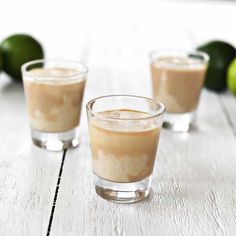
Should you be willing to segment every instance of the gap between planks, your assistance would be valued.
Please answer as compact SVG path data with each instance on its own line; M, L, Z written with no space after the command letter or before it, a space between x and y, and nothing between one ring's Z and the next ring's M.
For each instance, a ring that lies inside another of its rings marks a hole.
M57 199L59 191L62 174L67 151L67 149L66 148L63 152L61 164L58 177L57 183L54 195L53 204L51 209L49 221L47 231L47 236L50 236L51 229L53 221L54 214L56 206ZM81 55L81 59L80 57L81 62L87 66L89 51L90 53L91 37L91 33L89 30L86 34L84 45L83 44Z
M47 236L50 236L51 227L53 222L53 218L56 205L58 195L60 186L61 179L63 171L64 164L66 156L67 150L64 150L63 152L62 159L58 176L57 183L54 195L53 204L51 209L49 221L47 231ZM233 123L230 115L221 97L219 97L219 102L222 110L224 114L228 124L229 125L232 132L235 138L236 136L236 128Z
M58 177L57 183L54 195L53 204L51 209L49 221L47 230L47 234L45 235L49 236L50 234L52 224L53 220L54 213L56 205L57 198L59 191L60 184L61 180L61 178L63 171L64 164L67 151L68 150L64 150L63 152L61 164L59 172Z
M235 127L231 117L226 106L225 105L225 104L221 96L219 96L218 99L222 110L225 116L227 122L234 136L235 138L236 136L236 127Z

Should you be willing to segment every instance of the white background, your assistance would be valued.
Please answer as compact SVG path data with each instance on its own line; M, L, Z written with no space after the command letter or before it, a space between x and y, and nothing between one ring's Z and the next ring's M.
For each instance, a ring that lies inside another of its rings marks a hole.
M235 20L236 4L232 1L179 1L175 0L171 1L131 0L83 0L43 0L39 1L27 0L9 0L5 1L1 1L0 26L0 40L14 33L27 33L32 35L38 39L44 46L47 58L60 58L80 60L83 53L82 48L89 38L95 39L103 45L110 44L122 44L123 41L129 41L132 45L132 38L128 37L128 32L133 31L133 35L139 43L148 42L148 49L168 47L179 47L192 48L201 43L213 39L220 39L228 41L236 45L236 37ZM186 33L189 39L186 42Z

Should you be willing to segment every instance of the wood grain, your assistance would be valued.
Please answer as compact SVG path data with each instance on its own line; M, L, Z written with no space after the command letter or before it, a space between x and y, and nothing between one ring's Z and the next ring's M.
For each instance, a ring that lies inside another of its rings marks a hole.
M223 109L227 119L228 123L230 126L235 137L236 137L236 97L231 94L229 93L231 92L226 92L222 94L221 94L219 98L220 104L222 105L222 109Z
M1 144L0 159L0 235L46 235L58 175L62 157L62 153L49 153L35 147L31 144L29 129L29 125L26 113L23 90L21 84L13 83L9 81L9 79L2 75L0 86L0 107L1 111L0 124L0 140Z

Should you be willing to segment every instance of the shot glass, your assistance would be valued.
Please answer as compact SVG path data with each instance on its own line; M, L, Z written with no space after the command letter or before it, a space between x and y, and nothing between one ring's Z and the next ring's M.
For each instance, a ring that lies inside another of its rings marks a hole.
M207 54L199 51L190 52L183 50L158 50L150 52L150 60L153 94L153 98L163 103L166 107L167 112L164 121L163 127L179 132L187 132L191 126L195 123L196 111L198 106L200 94L204 82L205 74L207 69L209 58Z
M79 127L81 107L82 104L87 72L87 68L81 64L77 62L58 60L35 60L27 63L22 66L22 71L25 95L28 112L31 128L31 134L33 143L37 146L48 150L57 151L78 146L79 142Z
M96 98L87 103L87 114L92 155L92 161L96 194L105 199L120 203L132 203L143 199L147 197L149 193L151 184L153 170L159 141L160 133L163 121L163 116L165 112L165 107L161 103L149 98L125 95L110 95Z

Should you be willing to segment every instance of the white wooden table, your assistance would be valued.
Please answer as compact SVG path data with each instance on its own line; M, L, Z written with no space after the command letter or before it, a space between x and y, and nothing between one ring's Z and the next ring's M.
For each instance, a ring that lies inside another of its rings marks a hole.
M236 235L236 98L228 93L218 95L209 91L203 90L198 112L198 127L188 133L174 133L167 130L162 131L152 186L152 191L147 199L138 203L127 205L122 205L108 202L98 197L95 193L93 185L91 166L91 160L85 110L83 105L81 129L81 144L79 148L61 153L48 152L34 147L31 143L22 85L12 83L3 74L0 78L0 229L0 235L107 235L125 235L130 236L137 235ZM166 46L184 46L189 48L205 39L200 33L201 29L196 27L194 31L191 25L186 24L184 33L178 33L174 27L164 35L154 31L154 27L161 27L161 23L155 22L157 12L164 18L164 13L158 7L167 10L169 6L153 3L149 5L142 4L133 15L134 19L129 19L126 10L123 14L125 20L116 21L112 14L116 14L116 6L108 6L113 10L107 13L114 24L106 24L106 18L99 19L91 25L85 43L78 51L82 60L90 69L84 101L84 105L89 99L100 95L116 93L135 94L151 97L151 84L149 72L147 52L152 48ZM236 8L221 5L221 9L226 10L232 18ZM201 16L206 18L213 5L207 5ZM143 11L148 11L147 20L138 17ZM216 19L220 9L213 6ZM69 52L65 52L66 56L68 59ZM179 22L184 22L183 16ZM225 28L225 35L229 31ZM96 14L95 7L92 13ZM194 27L198 24L194 21ZM236 42L235 37L231 40Z

